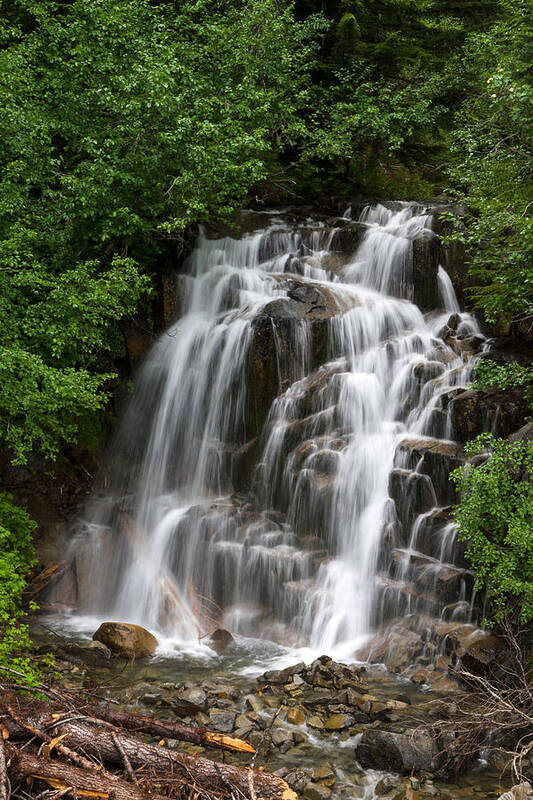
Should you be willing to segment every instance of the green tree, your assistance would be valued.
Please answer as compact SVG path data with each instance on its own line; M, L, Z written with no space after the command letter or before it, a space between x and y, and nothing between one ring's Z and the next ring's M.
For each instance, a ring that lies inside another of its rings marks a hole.
M457 114L450 139L452 157L451 173L459 198L466 201L469 212L462 221L462 238L466 242L471 260L470 271L475 283L472 296L488 321L533 321L533 206L531 202L533 187L533 89L530 69L533 52L533 34L530 4L521 0L500 0L502 17L486 31L473 33L468 37L460 65L461 73L472 88Z
M36 561L31 536L36 524L31 521L25 511L15 506L10 496L0 492L0 667L5 666L16 670L24 676L24 680L30 684L38 680L39 672L25 654L30 645L28 626L22 621L21 596L25 585L27 573Z

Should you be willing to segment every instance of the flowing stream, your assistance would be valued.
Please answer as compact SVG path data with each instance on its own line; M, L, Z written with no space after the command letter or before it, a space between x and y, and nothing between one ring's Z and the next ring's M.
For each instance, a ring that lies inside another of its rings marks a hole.
M368 205L353 222L348 212L335 223L294 218L281 212L250 215L253 230L237 238L201 234L178 280L181 315L156 342L136 377L134 392L112 447L112 466L105 494L94 498L74 542L79 611L96 616L137 622L176 642L193 641L217 625L235 633L352 657L374 627L409 613L468 621L471 613L471 584L450 519L448 471L462 461L445 400L468 381L481 341L474 319L460 311L449 277L436 261L431 214L418 204Z

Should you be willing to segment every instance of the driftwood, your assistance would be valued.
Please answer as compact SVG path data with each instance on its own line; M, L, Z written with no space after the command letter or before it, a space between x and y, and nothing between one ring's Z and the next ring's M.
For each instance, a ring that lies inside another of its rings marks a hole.
M200 757L191 756L157 745L149 744L123 732L110 722L91 717L78 710L70 710L67 715L54 704L16 695L6 694L0 698L0 722L8 731L11 739L27 739L29 733L48 743L50 752L52 743L58 752L76 763L91 758L99 764L125 766L131 776L134 770L149 769L159 784L168 778L206 793L213 792L228 797L269 800L296 800L296 795L281 778L252 768L219 763ZM111 777L91 764L91 769L82 770L88 783L79 787L85 791L108 791ZM38 759L39 772L35 772L35 763L28 774L39 775L45 780L60 779L61 775L42 772L42 759ZM134 784L128 783L129 797L135 798L140 796ZM103 783L98 790L90 782L95 775ZM15 758L15 773L23 769ZM45 766L58 763L49 758L44 762ZM115 794L117 800L121 800L122 795Z
M100 798L100 800L146 800L146 796L136 787L114 776L110 778L104 777L98 771L88 771L61 761L57 761L40 757L6 743L6 749L8 757L8 767L12 783L29 779L40 781L57 790L73 788L80 797ZM157 797L152 795L153 800Z
M237 752L254 753L254 748L246 741L220 733L209 731L204 728L198 728L139 714L135 714L106 706L99 706L91 705L81 708L82 712L91 717L105 721L133 732L144 732L153 734L159 737L168 737L204 746L210 746Z

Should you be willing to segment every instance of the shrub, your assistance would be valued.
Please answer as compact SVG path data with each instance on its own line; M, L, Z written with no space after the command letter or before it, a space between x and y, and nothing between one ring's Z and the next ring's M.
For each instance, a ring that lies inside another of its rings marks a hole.
M486 451L488 458L479 465L469 464L454 471L451 476L462 496L455 510L455 518L459 528L459 538L467 544L466 555L476 573L476 586L486 590L491 607L491 617L500 622L508 612L516 610L523 624L533 620L533 478L533 444L526 442L512 442L496 438L489 434L482 434L466 446L467 455L471 458Z

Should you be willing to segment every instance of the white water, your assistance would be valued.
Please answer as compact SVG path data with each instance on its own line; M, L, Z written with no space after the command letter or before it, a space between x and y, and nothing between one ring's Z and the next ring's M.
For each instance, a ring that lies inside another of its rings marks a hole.
M414 303L412 240L432 237L431 217L406 204L395 213L379 205L365 209L360 220L367 228L355 255L332 261L335 232L314 222L293 226L282 216L264 215L264 228L239 239L209 240L202 234L188 262L185 313L156 343L136 380L135 392L113 447L111 491L89 507L90 521L74 542L82 612L137 622L174 641L191 642L217 622L235 632L350 656L373 626L393 615L427 610L441 570L453 568L455 531L445 519L419 576L413 577L412 563L423 556L416 549L433 511L416 508L420 492L429 494L431 507L439 508L440 484L434 486L404 442L451 435L441 400L451 388L467 384L474 357L453 348L438 336L450 313L459 311L450 280L441 266L437 275L442 310L425 316ZM271 327L281 393L273 402L259 442L250 490L246 496L233 494L235 463L250 434L251 361L257 322L266 320ZM311 311L282 323L270 312L272 302L297 290L303 296L327 298L328 310L318 324ZM414 485L412 510L402 515L389 495L392 470L399 481L406 477L406 498ZM329 352L318 360L315 345L317 324ZM461 336L478 331L473 320L460 314Z

